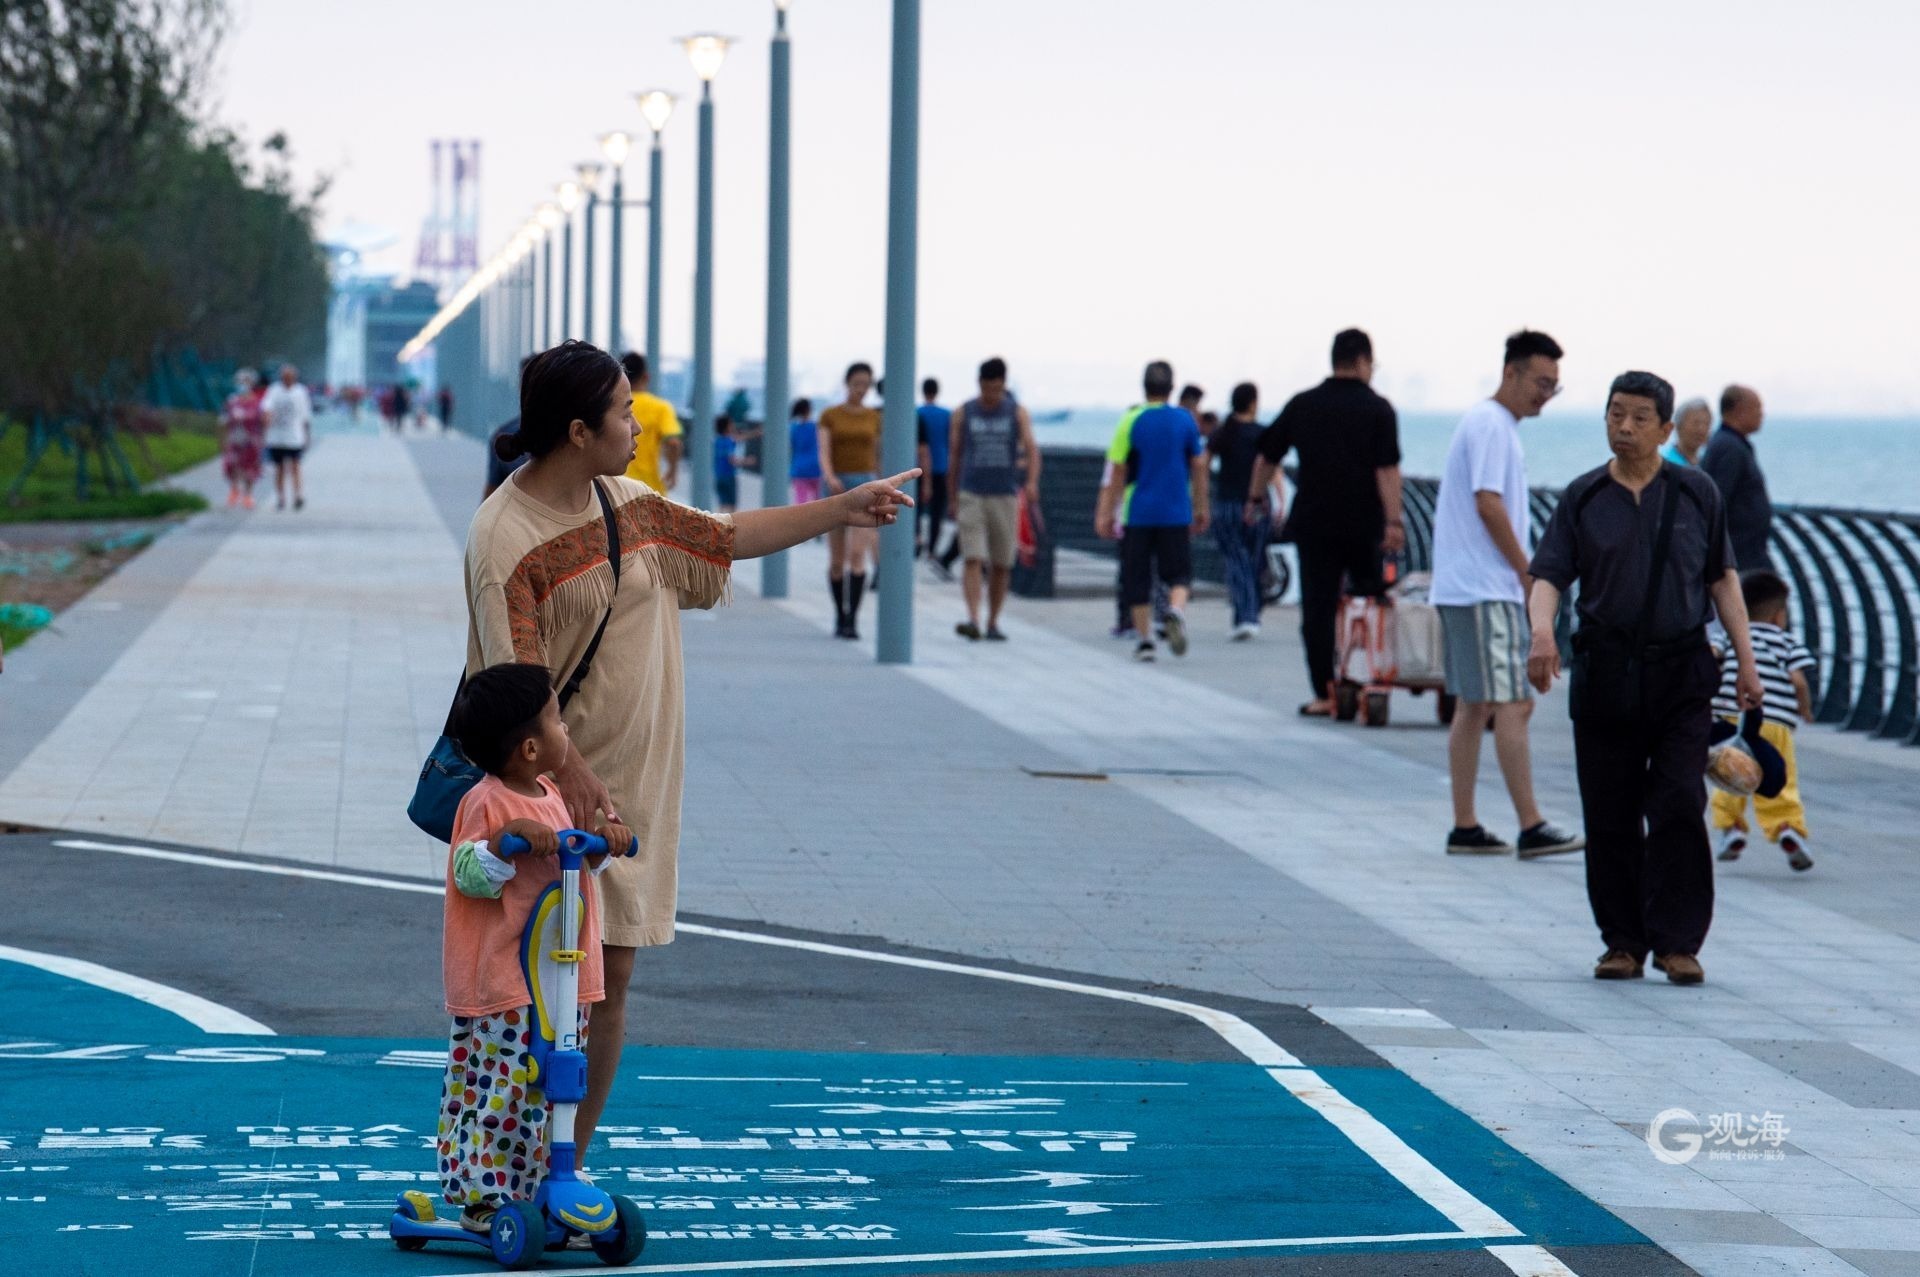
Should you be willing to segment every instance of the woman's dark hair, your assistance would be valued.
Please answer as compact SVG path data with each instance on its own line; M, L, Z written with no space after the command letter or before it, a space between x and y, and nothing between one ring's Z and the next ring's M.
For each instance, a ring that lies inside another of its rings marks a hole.
M466 681L456 699L448 723L449 733L469 760L491 775L499 775L511 753L534 731L535 723L553 694L550 671L544 666L526 663L504 663L484 669Z
M1257 403L1258 395L1256 384L1249 382L1236 384L1231 393L1230 400L1231 409L1235 414L1249 410Z
M593 432L598 433L624 374L620 362L604 350L583 341L570 339L533 357L522 370L520 390L520 425L516 432L498 437L494 452L505 463L525 454L539 459L565 442L571 421L583 420Z
M804 397L794 400L789 417L803 419L810 418L812 413L812 404L810 399Z
M866 373L870 378L873 374L873 368L868 362L858 361L851 364L848 368L843 379L843 383L851 381L857 373Z

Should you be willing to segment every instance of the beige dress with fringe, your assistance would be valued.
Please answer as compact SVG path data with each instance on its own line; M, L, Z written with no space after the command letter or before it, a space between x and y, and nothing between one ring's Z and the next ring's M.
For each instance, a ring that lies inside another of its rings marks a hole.
M616 859L599 882L605 944L636 947L669 943L673 938L684 760L684 682L679 609L712 607L727 594L734 541L732 520L684 507L623 476L601 479L618 517L622 559L616 605L589 675L564 714L574 744L607 786L623 820L641 844L635 858ZM464 569L470 617L467 672L509 661L547 665L556 688L570 676L605 614L613 587L602 511L597 499L579 513L563 514L532 500L510 478L481 506L470 528Z

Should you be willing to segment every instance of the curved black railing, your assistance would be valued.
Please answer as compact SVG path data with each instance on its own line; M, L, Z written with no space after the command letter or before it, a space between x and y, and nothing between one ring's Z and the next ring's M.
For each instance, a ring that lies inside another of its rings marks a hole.
M1920 553L1920 515L1804 506L1776 506L1770 546L1775 562L1793 588L1792 624L1820 662L1813 681L1815 716L1819 722L1909 744L1920 744ZM1405 480L1404 497L1410 567L1417 571L1430 568L1437 480L1416 477ZM1560 497L1556 489L1533 489L1530 502L1533 541L1537 541Z

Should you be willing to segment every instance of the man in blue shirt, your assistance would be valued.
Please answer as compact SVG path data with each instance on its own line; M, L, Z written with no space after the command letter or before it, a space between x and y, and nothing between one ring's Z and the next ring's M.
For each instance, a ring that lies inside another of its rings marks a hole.
M923 550L945 575L950 576L950 561L939 558L937 543L946 518L948 489L950 410L936 404L941 389L938 380L928 376L921 385L924 402L917 410L918 463L924 475L918 485L920 501L917 513L916 556Z
M1168 586L1171 606L1164 624L1168 645L1177 657L1185 654L1188 644L1184 615L1191 587L1191 534L1209 529L1208 458L1193 414L1168 402L1174 387L1173 370L1164 360L1148 364L1143 381L1146 403L1110 451L1113 473L1100 495L1095 528L1102 537L1113 537L1117 520L1125 521L1121 541L1123 596L1140 638L1134 659L1154 661L1156 648L1150 637L1152 591L1155 574Z

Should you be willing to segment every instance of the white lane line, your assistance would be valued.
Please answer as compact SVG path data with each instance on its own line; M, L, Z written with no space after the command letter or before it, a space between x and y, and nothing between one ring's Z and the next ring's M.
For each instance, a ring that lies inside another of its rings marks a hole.
M291 865L255 863L205 855L124 844L77 840L55 840L54 846L70 849L111 852L136 857L215 868L250 871L270 875L380 888L440 896L444 895L443 884L428 882L403 882L384 878Z
M1200 1021L1255 1064L1265 1067L1302 1067L1302 1063L1259 1030L1234 1014L1194 1003L1154 995L963 964L688 923L678 923L680 929L700 935L948 973L986 978L1022 985L1128 1002L1181 1014Z
M1094 1081L1064 1081L1048 1079L1022 1080L1018 1079L1004 1080L1003 1085L1025 1085L1055 1087L1075 1086L1080 1087L1159 1087L1177 1088L1190 1085L1184 1082Z
M1504 1264L1519 1277L1577 1277L1576 1273L1543 1247L1535 1245L1498 1245L1485 1247L1486 1251Z
M1375 1162L1465 1233L1498 1236L1519 1236L1520 1231L1420 1155L1369 1112L1349 1100L1310 1069L1268 1069L1269 1074L1287 1090L1326 1119Z
M185 991L87 961L0 945L0 959L41 969L49 973L122 994L176 1015L208 1033L236 1035L275 1035L272 1029L237 1011Z
M634 1075L632 1080L651 1081L714 1082L743 1083L819 1083L824 1079L811 1077L702 1076L658 1075Z
M1461 1187L1396 1134L1254 1026L1228 1012L1177 999L983 967L690 923L677 923L678 928L691 934L981 978L1122 1001L1169 1011L1198 1020L1343 1133L1368 1157L1468 1236L1519 1237L1523 1232ZM63 839L55 845L84 850L97 850L209 866L435 895L443 894L444 887L285 865L270 865L127 845Z
M1032 1248L901 1255L872 1255L719 1261L598 1268L592 1271L612 1277L658 1273L720 1272L726 1271L868 1266L959 1261L1126 1254L1407 1243L1429 1241L1466 1241L1483 1240L1451 1232L1419 1233L1132 1244L1103 1246L1071 1244ZM421 1277L472 1277L472 1268L460 1272L425 1275Z

